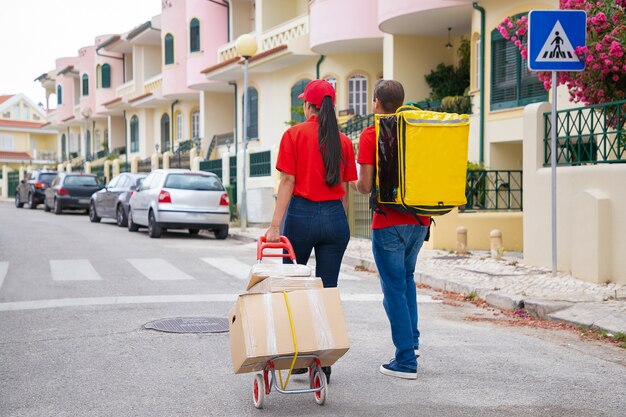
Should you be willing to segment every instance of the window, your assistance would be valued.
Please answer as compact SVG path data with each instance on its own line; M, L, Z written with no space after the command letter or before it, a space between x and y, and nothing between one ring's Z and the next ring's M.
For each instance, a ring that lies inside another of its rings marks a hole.
M330 77L326 77L325 79L328 83L332 85L332 86L336 91L336 78L331 76Z
M353 111L354 115L367 115L367 77L360 74L352 75L348 80L348 108Z
M22 108L22 120L29 121L30 119L30 109L28 106L24 105Z
M172 34L169 33L165 35L164 42L164 48L165 62L164 60L165 65L173 64L174 62L174 39Z
M103 64L101 68L101 87L104 88L110 88L111 86L111 68L109 64Z
M88 76L87 74L83 74L82 79L82 95L84 96L88 96L89 94L89 81Z
M139 122L138 118L135 114L131 119L130 124L130 152L138 152L139 148Z
M98 129L96 129L94 133L94 139L95 139L94 143L96 150L100 150L104 147L102 146L101 131Z
M200 51L200 23L197 18L193 18L190 23L189 29L190 31L190 52L195 52Z
M183 129L183 119L182 114L180 111L176 113L176 139L178 142L182 141L183 133L182 135Z
M13 136L9 135L0 135L0 151L13 151Z
M65 134L62 134L61 139L61 150L62 156L64 159L67 153L67 149L66 136Z
M169 114L166 113L161 116L161 151L164 152L168 151L170 147L170 119Z
M305 86L311 81L308 79L301 79L294 84L291 89L291 120L299 123L304 121L305 119L304 115L302 111L302 99L298 98L299 95L303 93Z
M249 87L247 97L248 95L248 107L247 120L242 121L246 124L246 132L247 140L258 140L258 93L255 87ZM242 98L242 105L243 103L243 96Z
M8 112L3 112L2 114L2 118L7 119L9 119L11 115L10 112L6 111Z
M527 69L527 61L521 57L518 49L513 42L508 41L501 36L498 30L494 29L491 34L491 110L519 107L535 102L547 100L547 93L543 87L543 85L533 73Z
M20 108L19 103L13 106L12 115L13 119L18 120L20 120Z
M194 110L191 115L192 131L192 138L195 139L200 137L200 114L199 110Z
M62 105L62 87L63 86L59 85L57 87L57 105Z

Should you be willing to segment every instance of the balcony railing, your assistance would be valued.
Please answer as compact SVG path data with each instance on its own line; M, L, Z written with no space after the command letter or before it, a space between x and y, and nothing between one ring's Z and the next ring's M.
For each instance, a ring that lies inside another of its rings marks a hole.
M460 212L491 210L505 210L522 211L523 207L522 172L521 170L468 170L466 177L466 198L467 202L464 206L460 207Z
M626 100L613 102L559 111L557 113L557 165L574 165L608 163L626 163ZM551 114L547 111L544 115L544 166L549 166L551 158Z
M281 45L286 44L293 39L307 35L309 32L309 20L308 15L304 15L286 22L264 33L261 38L261 51L265 51Z

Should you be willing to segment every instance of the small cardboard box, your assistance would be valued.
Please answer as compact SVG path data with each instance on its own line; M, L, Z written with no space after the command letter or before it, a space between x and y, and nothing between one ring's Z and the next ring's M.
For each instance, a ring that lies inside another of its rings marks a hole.
M281 277L269 276L248 289L248 293L259 293L276 292L323 288L323 283L320 277Z
M309 277L313 276L312 270L308 265L292 264L274 264L266 263L264 264L256 264L252 266L248 279L246 290L248 290L258 283L271 276L290 277Z
M295 351L287 306L288 302L293 323L295 336L299 355L314 354L319 356L322 366L330 366L348 351L349 345L342 307L337 287L318 289L298 290L285 293L241 294L229 313L229 327L232 365L235 373L243 373L259 371L263 369L267 361L283 355L293 355ZM274 360L276 369L288 369L291 364L291 359ZM301 358L296 361L295 368L307 367L311 359Z

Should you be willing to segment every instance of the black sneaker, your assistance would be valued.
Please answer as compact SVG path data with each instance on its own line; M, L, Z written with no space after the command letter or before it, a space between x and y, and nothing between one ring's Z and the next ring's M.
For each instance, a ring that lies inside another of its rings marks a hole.
M331 371L331 367L329 366L325 367L322 367L322 369L326 376L327 383L329 384L330 382Z
M384 364L380 366L379 370L382 374L399 378L413 380L417 379L417 368L413 368L402 365L396 363L395 359L392 359L388 364Z

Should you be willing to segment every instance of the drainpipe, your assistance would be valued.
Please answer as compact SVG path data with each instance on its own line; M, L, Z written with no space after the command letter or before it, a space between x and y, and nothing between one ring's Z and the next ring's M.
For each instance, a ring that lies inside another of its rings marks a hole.
M173 151L174 131L175 118L174 117L174 107L179 101L177 98L171 105L171 128L170 147L169 151Z
M484 82L485 76L485 10L483 7L479 6L477 2L473 2L473 8L479 11L481 20L480 23L480 50L480 92L479 139L479 160L480 164L484 163L484 120L485 108L484 106L485 98Z
M316 79L319 79L320 77L320 68L321 64L324 60L325 59L325 55L320 55L320 57L317 62L316 67Z
M238 147L238 131L237 126L238 122L237 101L238 90L237 83L233 81L229 81L228 84L233 86L234 88L234 112L235 118L234 116L235 121L234 126L234 135L233 139L235 146L235 155L237 155Z

